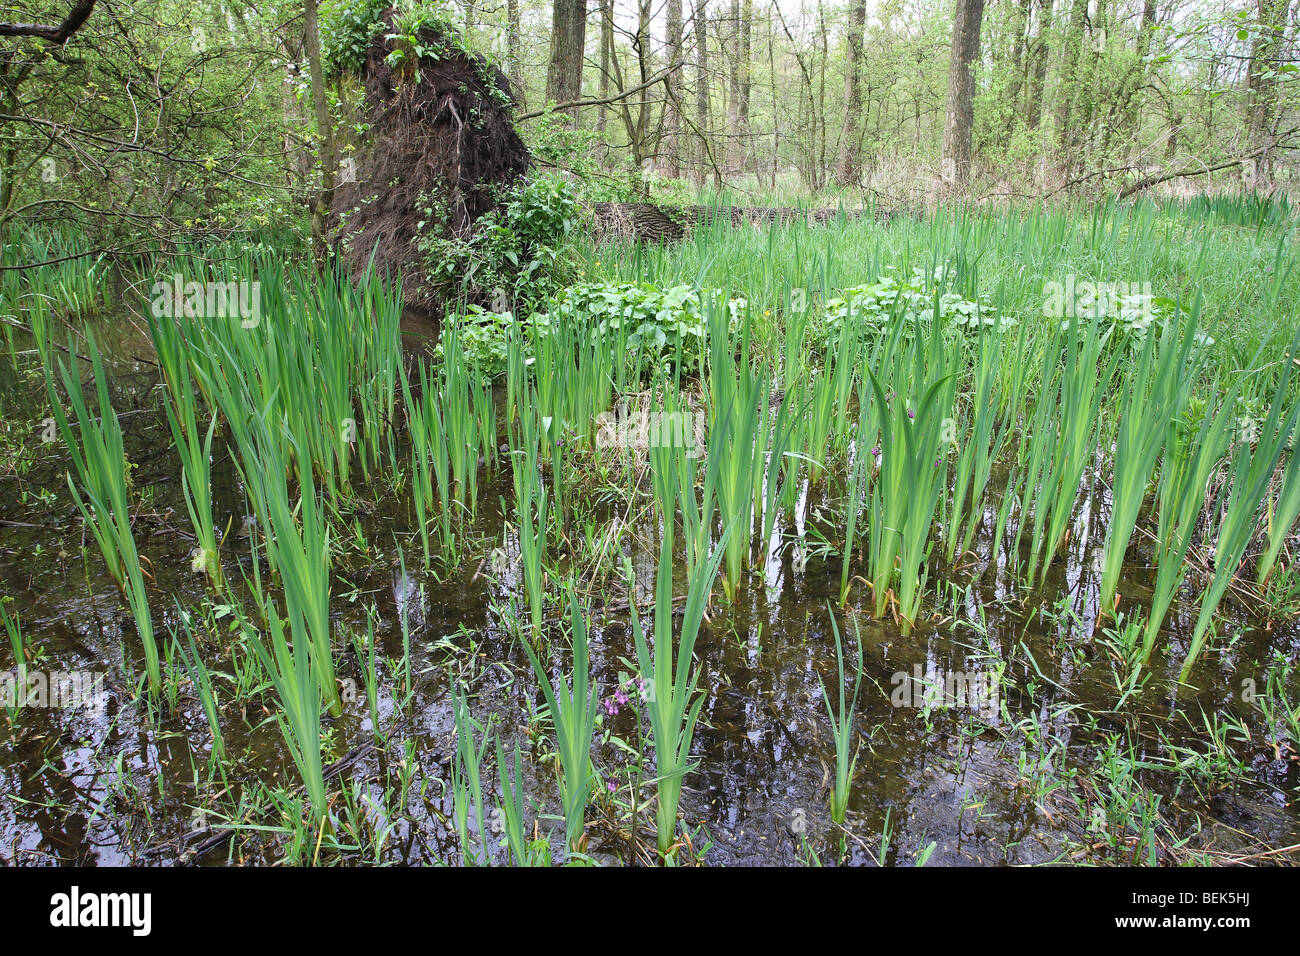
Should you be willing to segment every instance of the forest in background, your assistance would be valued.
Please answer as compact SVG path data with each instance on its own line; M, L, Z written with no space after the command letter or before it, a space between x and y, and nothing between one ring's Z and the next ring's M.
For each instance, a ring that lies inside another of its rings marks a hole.
M458 45L502 69L514 92L513 116L539 167L558 167L583 185L584 199L690 198L698 191L730 190L745 201L840 193L846 205L903 206L946 198L1026 202L1062 195L1132 195L1151 188L1271 190L1293 184L1299 138L1296 49L1300 4L1278 0L1223 5L1193 0L976 0L772 3L755 0L554 0L400 4L393 24L415 45L422 24L451 26ZM177 3L172 0L25 0L0 9L0 236L21 225L67 223L115 254L192 234L301 227L307 209L318 212L318 232L367 132L360 70L387 6L383 1Z
M667 0L664 4L176 3L169 0L49 0L0 11L0 741L0 864L529 865L1270 865L1300 856L1300 272L1295 240L1295 18L1290 0L1235 7L961 0L929 6Z

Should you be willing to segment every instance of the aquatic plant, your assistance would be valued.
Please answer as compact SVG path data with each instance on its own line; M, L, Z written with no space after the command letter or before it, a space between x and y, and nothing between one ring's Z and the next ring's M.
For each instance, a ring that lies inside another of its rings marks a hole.
M1292 404L1287 401L1293 363L1286 361L1266 417L1255 437L1256 442L1240 441L1231 462L1225 487L1226 504L1218 526L1214 549L1214 573L1201 598L1200 609L1189 648L1180 673L1180 680L1186 680L1205 643L1218 605L1237 572L1247 547L1255 534L1261 510L1278 462L1290 442L1300 416L1300 403Z
M15 718L19 709L25 705L28 691L28 674L25 636L22 630L20 616L16 610L11 614L7 607L13 600L7 596L0 599L0 623L6 632L15 661L15 693L13 702L6 704L11 721Z
M542 437L532 407L526 403L517 418L511 419L507 427L514 492L514 504L520 557L533 634L539 634L542 626L545 595L545 575L544 566L551 509L546 485L542 479L539 461ZM517 365L513 376L522 376L522 367ZM518 387L531 394L525 383Z
M209 758L209 767L223 769L226 752L224 737L220 726L219 703L211 678L211 674L197 648L193 627L189 613L177 602L178 627L172 630L177 653L190 676L197 693L213 739L213 743ZM177 631L183 634L186 640L182 645Z
M947 460L944 444L945 422L949 421L955 382L945 357L941 330L936 320L923 347L918 335L907 349L895 350L890 376L891 390L889 395L874 371L868 373L880 424L879 467L870 491L869 508L871 534L870 575L876 617L883 615L893 595L905 633L918 616L925 576L923 566L928 553L930 532L942 492L946 486ZM890 336L897 340L900 326ZM915 389L915 402L908 396Z
M999 322L978 337L971 384L962 419L953 421L950 434L942 436L955 456L952 481L943 520L946 559L949 564L970 550L983 515L983 505L995 464L999 461L1017 422L1024 394L1024 383L1028 362L1014 361L1011 382L1002 383L1000 376L1007 339ZM1028 325L1021 323L1013 348L1017 357L1025 354Z
M1187 575L1186 559L1201 521L1208 484L1230 440L1237 390L1235 386L1224 397L1213 415L1207 411L1194 431L1176 428L1167 443L1161 466L1156 496L1157 529L1153 560L1157 576L1147 608L1147 617L1137 664L1144 665L1149 661L1159 632L1177 591Z
M724 589L729 600L733 600L748 561L752 535L756 488L761 489L766 455L759 406L766 403L768 393L750 362L748 324L743 329L738 359L730 340L725 312L713 305L709 314L707 454L711 463L717 461L714 487L718 514L723 526L729 529L725 558Z
M311 641L295 639L290 646L280 617L272 604L268 617L271 645L269 652L259 635L254 634L251 639L253 648L264 668L279 699L281 707L275 718L283 739L297 769L307 795L314 825L322 830L329 826L328 817L329 810L321 745L321 688L318 677L321 668L315 660L318 650Z
M553 684L550 675L527 640L521 641L543 693L556 736L556 752L559 760L561 801L564 812L566 844L571 852L581 852L585 846L585 817L594 778L590 756L597 705L597 688L590 675L588 640L588 624L571 582L565 588L568 604L568 630L572 648L572 665L569 680Z
M833 823L844 825L852 780L856 771L857 753L853 745L853 722L862 677L863 663L860 633L856 638L857 657L852 698L846 701L845 692L843 648L839 628L833 612L828 606L836 647L838 710L832 710L830 695L823 680L818 676L832 731L836 755L835 777L830 794L830 809Z
M90 413L78 373L52 354L52 345L43 328L38 330L37 339L45 372L46 384L58 429L71 458L78 482L68 473L66 482L77 506L100 549L109 572L119 586L131 610L144 651L149 691L156 695L162 688L161 666L142 569L133 534L128 489L127 462L121 425L110 401L102 360L93 332L86 333L96 391L98 415ZM77 426L75 432L59 401L55 385L56 370L73 409ZM70 339L69 355L76 355Z
M1044 342L1040 390L1033 418L1022 435L1021 462L1023 473L1021 517L1017 532L1017 542L1028 518L1031 533L1030 558L1025 580L1041 586L1052 560L1061 547L1083 490L1084 471L1094 462L1101 423L1101 410L1122 353L1115 349L1106 358L1101 321L1094 315L1084 323L1073 313L1063 327L1052 330Z
M268 564L278 575L283 586L287 622L295 643L310 642L315 649L311 659L317 672L317 683L331 716L338 717L343 709L335 674L330 613L331 573L331 538L328 519L297 436L287 436L299 465L299 503L292 507L287 481L288 464L280 455L280 444L269 436L271 430L263 420L257 418L255 449L245 449L245 458L238 466L253 499L255 511L264 528L263 542Z
M639 674L648 689L647 709L655 758L658 799L656 813L658 851L663 858L669 854L676 839L677 810L685 775L694 767L689 754L703 698L696 693L700 672L693 667L694 647L706 605L735 525L727 527L706 560L697 562L689 574L681 627L676 642L673 633L673 573L674 509L663 513L663 526L655 584L653 653L648 644L634 600L630 605ZM655 477L660 505L673 501L678 484L670 466L677 458L661 451ZM630 564L624 572L631 588L633 584Z
M484 803L480 769L489 744L489 735L483 731L481 744L476 748L473 733L478 726L471 716L463 687L458 684L453 691L453 710L456 733L456 753L452 763L452 784L454 815L463 862L467 865L490 865L491 857L488 845L488 821L484 814ZM479 838L479 853L471 852L468 831L468 817L472 807Z
M253 410L267 410L297 437L303 458L315 472L331 502L349 487L354 448L366 475L385 455L392 458L391 429L400 365L400 288L366 273L353 281L331 272L318 276L311 270L289 265L268 254L246 254L208 264L201 273L187 257L166 262L150 293L151 331L172 396L179 401L186 388L178 375L177 342L184 342L184 355L207 403L233 423Z
M443 419L444 413L440 397L425 367L420 366L420 395L414 397L405 372L401 377L410 438L410 457L413 505L427 569L431 558L429 538L429 512L436 505L437 522L440 534L440 552L445 559L455 555L456 543L453 525L454 507L450 443Z
M1267 537L1266 546L1256 564L1256 582L1261 587L1269 580L1287 539L1300 519L1300 451L1293 440L1283 471L1281 483L1275 498L1268 504L1266 529Z
M519 745L515 743L512 753L512 760L509 764L499 736L496 740L496 763L499 781L500 808L505 841L514 865L527 867L549 865L549 854L540 853L534 843L528 839L526 828L526 800L523 782L522 760Z
M1159 335L1145 335L1136 367L1126 381L1115 448L1111 496L1111 517L1106 533L1099 601L1103 614L1112 610L1128 544L1135 529L1149 482L1169 433L1170 424L1186 405L1195 375L1191 357L1196 335L1195 318L1185 323L1166 322Z

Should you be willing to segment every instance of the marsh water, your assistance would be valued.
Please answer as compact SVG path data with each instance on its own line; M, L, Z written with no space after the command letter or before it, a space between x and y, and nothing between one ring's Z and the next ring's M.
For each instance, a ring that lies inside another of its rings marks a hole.
M861 587L839 608L840 555L808 533L800 546L780 523L765 562L749 575L732 605L716 597L696 648L704 703L682 802L685 823L706 863L1017 864L1076 861L1179 863L1255 856L1266 862L1300 862L1299 763L1243 687L1263 686L1269 665L1300 653L1300 629L1294 621L1261 622L1227 601L1224 627L1185 685L1175 681L1191 623L1187 605L1170 615L1170 655L1158 647L1145 683L1131 691L1097 621L1098 552L1108 513L1104 489L1098 482L1044 588L1026 592L983 537L956 570L931 561L926 620L906 635L890 618L873 619ZM152 716L134 690L141 668L132 622L67 491L64 453L42 444L25 473L0 475L0 594L10 595L43 668L105 672L105 710L23 710L0 753L0 863L88 864L272 862L276 845L250 828L212 841L214 819L201 799L211 738L199 700L182 687L175 711ZM455 742L451 692L454 677L469 689L474 718L533 756L545 749L526 721L542 704L528 661L500 620L500 608L520 593L515 547L497 500L509 497L508 472L488 478L471 542L458 562L425 575L406 498L357 495L349 522L358 539L336 566L331 608L341 633L366 629L366 604L374 604L382 656L377 712L386 743L375 745L361 662L350 644L341 653L339 676L361 689L326 730L333 757L348 759L336 784L380 807L380 784L403 762L404 802L380 861L424 864L456 859L449 781ZM102 337L140 502L134 532L151 577L151 606L164 641L179 610L205 601L204 580L190 569L191 536L148 340L128 322L103 323ZM836 758L821 687L835 680L834 613L851 656L860 640L864 665L855 729L862 746L845 829L832 826L826 802ZM296 774L268 709L223 727L232 763L218 789L232 805L252 780L294 787ZM634 656L625 595L593 589L584 598L591 611L593 668L603 701L610 702ZM240 533L247 507L225 448L213 457L213 484L229 577L251 567ZM48 404L34 355L0 365L3 407L41 422ZM951 675L1001 673L996 707L902 695L915 675L940 686ZM638 570L638 603L651 604L656 531L611 517L612 539ZM1128 798L1155 810L1154 846L1105 839L1125 824L1094 825ZM603 708L596 757L605 768L628 763L608 736L636 736L634 700ZM549 813L559 813L548 762L526 759L527 792ZM599 860L624 860L629 834L613 824L595 827L589 852ZM818 486L802 493L796 521L807 529L837 504ZM1136 568L1121 587L1125 604L1141 603L1152 582ZM1226 778L1209 771L1225 755L1245 769ZM409 643L410 687L395 673ZM217 676L235 665L228 659L208 662ZM23 440L40 444L39 424ZM1247 734L1215 731L1238 724Z

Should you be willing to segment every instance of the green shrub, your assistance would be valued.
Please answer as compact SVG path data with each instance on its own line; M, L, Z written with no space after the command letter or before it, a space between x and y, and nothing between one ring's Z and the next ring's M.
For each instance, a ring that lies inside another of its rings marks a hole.
M532 155L539 164L569 173L581 202L626 202L645 198L647 187L640 170L619 150L610 150L604 136L597 131L571 127L568 115L547 111L527 124L527 128L521 131Z
M469 370L489 378L497 378L504 374L507 368L508 342L509 331L515 320L513 312L494 312L475 305L469 305L464 313L448 315L447 322L456 324L459 331L459 344L464 362ZM531 354L531 340L525 335L524 340L525 354ZM441 341L435 348L435 353L440 361L444 352Z
M842 289L840 296L827 299L824 314L825 331L828 337L836 337L850 314L866 334L881 335L888 333L892 321L901 320L911 327L928 325L933 318L936 292L938 296L939 315L946 325L962 329L975 329L981 326L992 326L999 321L993 309L979 302L970 300L952 292L939 292L946 278L944 269L938 269L931 277L919 269L914 269L912 278L903 284L893 276L886 275L874 282ZM1004 328L1013 325L1014 321L1004 317L1000 320Z
M486 302L494 312L527 314L559 291L572 276L570 242L583 215L572 186L556 176L539 176L518 183L504 198L500 207L479 220L469 238L448 236L447 214L438 198L424 195L416 242L425 262L429 282L447 299L454 299L470 290L486 290Z
M1102 324L1101 338L1104 343L1123 346L1140 351L1150 328L1162 331L1170 319L1177 313L1185 320L1190 312L1180 303L1164 297L1154 297L1144 293L1123 293L1114 295L1101 295L1083 300L1079 310L1079 318L1074 323L1077 335L1085 336L1088 320L1095 316ZM1215 344L1215 338L1198 330L1193 337L1198 347L1206 348ZM1068 331L1072 321L1067 317L1060 323L1061 331Z
M638 371L679 359L683 372L699 372L705 349L704 322L699 293L688 285L678 285L663 289L648 283L586 283L565 289L545 314L534 316L533 321L543 335L549 327L563 323L585 329L592 338L622 352Z
M367 51L373 38L383 27L382 15L388 5L387 0L328 0L321 4L319 16L321 52L326 74L330 77L346 74L359 74L364 63Z
M587 283L564 289L552 300L547 310L536 312L527 320L533 334L545 337L558 328L577 329L611 351L623 355L632 376L638 376L652 368L680 360L683 373L699 373L705 348L704 324L699 293L687 284L664 289L648 284ZM465 361L471 369L494 378L505 373L509 330L516 321L515 313L507 310L493 311L471 304L463 312L450 314L446 321L457 324ZM531 358L533 335L523 335L525 358Z
M471 53L464 45L463 37L456 31L450 6L442 3L396 3L393 8L392 31L384 36L393 46L386 58L386 63L396 71L407 69L417 72L420 62L446 60L458 52ZM419 73L413 73L417 81Z

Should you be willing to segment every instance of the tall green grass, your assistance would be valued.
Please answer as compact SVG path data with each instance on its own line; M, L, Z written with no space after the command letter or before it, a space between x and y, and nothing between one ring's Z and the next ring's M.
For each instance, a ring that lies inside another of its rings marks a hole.
M248 253L197 268L193 259L178 258L161 262L147 308L155 319L150 326L171 394L179 402L185 386L179 373L178 355L184 356L210 410L233 422L255 410L270 410L297 438L300 451L333 502L350 488L354 456L366 475L383 460L393 458L392 433L400 367L401 289L367 272L353 283L331 271L319 276L299 265L286 266L275 256ZM208 290L236 290L241 298L209 301ZM175 296L179 276L181 296Z
M213 745L210 753L209 767L222 770L226 756L225 741L220 722L219 703L210 672L198 650L190 616L177 602L178 627L173 629L173 638L177 652L190 676L196 690L213 738ZM181 633L186 637L183 645L180 640Z
M841 636L836 619L828 606L834 635L836 654L838 708L832 709L831 698L824 681L819 677L823 698L832 729L836 755L835 776L830 795L831 816L834 823L844 825L852 781L856 771L857 754L853 744L853 731L854 717L862 678L863 664L860 633L856 640L857 656L852 697L847 700L845 694L844 660Z
M332 717L342 714L342 703L335 675L330 612L331 577L331 535L325 505L317 493L311 469L295 435L286 435L299 466L299 492L296 505L292 503L287 476L290 465L281 455L280 442L270 436L275 430L260 418L255 421L255 444L245 449L238 466L263 530L262 541L269 567L277 574L282 585L289 631L295 643L312 643L314 650L311 658L316 671L316 683ZM267 616L274 616L267 606Z
M463 862L469 865L490 865L491 855L488 843L489 824L484 812L484 806L481 769L489 744L489 735L483 732L481 745L475 746L474 731L479 728L471 716L463 688L457 686L453 691L453 712L456 731L456 754L452 764L452 781L454 813ZM468 817L472 808L479 837L479 850L477 854L471 851L468 833Z
M28 229L18 238L5 243L0 253L0 265L12 267L0 272L0 304L12 313L20 314L38 307L63 319L84 318L104 307L109 302L111 265L107 255L92 255L90 241L68 229ZM42 263L35 268L13 268L35 263Z
M750 557L756 490L761 492L766 456L765 408L768 402L768 388L751 362L749 331L750 322L743 323L740 343L733 343L728 326L729 314L715 302L709 305L708 344L708 418L707 455L716 465L714 489L718 514L723 526L730 529L726 542L723 582L728 599L733 600Z
M1063 327L1051 330L1043 343L1043 364L1036 406L1022 436L1020 466L1023 471L1021 519L1017 529L1018 542L1026 524L1030 531L1030 557L1024 580L1041 586L1071 524L1079 498L1084 494L1083 477L1096 462L1102 418L1102 407L1123 352L1114 349L1107 358L1102 320L1093 315L1082 318L1072 313Z
M28 660L26 650L26 642L18 612L9 613L8 605L13 598L5 597L0 599L0 623L3 627L8 638L16 666L15 685L16 691L13 704L9 706L9 715L11 720L15 719L19 709L26 704L28 689Z
M970 550L983 517L985 501L995 466L1003 456L1019 418L1028 368L1028 362L1013 360L1010 381L1004 382L1001 375L1009 339L1000 321L987 330L982 330L975 351L968 390L962 403L961 418L953 420L950 437L955 444L953 476L944 514L945 558L949 564ZM1020 323L1013 349L1016 357L1026 355L1028 323Z
M496 740L496 763L499 780L500 809L502 814L502 826L512 862L517 866L545 865L549 860L537 852L528 838L526 823L527 802L524 790L522 760L519 747L516 742L511 755L512 760L508 762L499 736Z
M1188 572L1186 560L1202 521L1208 486L1230 441L1238 388L1234 386L1214 410L1207 409L1194 429L1174 425L1163 456L1156 496L1157 525L1153 561L1156 570L1155 581L1149 602L1138 664L1147 664L1154 649L1160 629Z
M253 636L253 648L270 679L282 707L275 720L307 794L314 824L318 828L327 828L329 811L321 743L321 687L318 677L321 668L315 658L319 651L310 641L298 639L289 644L283 624L273 604L269 607L268 623L271 647L269 651L259 636Z
M507 432L512 471L517 534L530 622L534 635L540 634L543 620L546 589L545 559L552 511L551 499L541 473L542 445L544 440L536 413L535 393L526 378L521 350L517 341L512 341L509 376L516 398L511 401Z
M1267 543L1265 549L1258 559L1256 569L1256 582L1261 587L1267 583L1288 538L1295 528L1300 516L1300 454L1293 439L1277 494L1269 503L1266 518Z
M427 365L420 364L418 392L413 388L404 369L399 376L410 436L413 503L427 567L430 560L429 515L435 511L443 559L450 559L457 553L457 531L477 513L479 458L490 465L496 459L496 418L490 385L484 378L469 370L459 343L459 328L453 323L447 325L441 345L442 362L432 375Z
M1218 605L1237 574L1246 549L1255 535L1261 513L1278 461L1291 441L1300 415L1300 403L1288 403L1288 390L1294 363L1286 361L1267 413L1254 442L1240 441L1231 462L1222 494L1226 499L1215 542L1214 555L1214 572L1208 588L1203 592L1193 635L1179 678L1186 680L1208 637ZM1294 343L1290 354L1295 354Z
M893 599L906 633L919 615L931 530L946 483L948 458L944 441L946 423L950 420L955 389L955 370L937 316L926 337L916 334L906 348L890 348L891 364L886 373L889 391L875 372L868 372L880 429L880 463L869 497L871 544L869 563L875 613L879 618ZM896 340L904 331L900 322L890 336Z
M685 776L694 766L689 754L704 697L697 694L699 672L693 661L695 644L709 596L735 526L728 526L706 560L700 561L690 570L680 632L674 641L673 594L674 529L679 482L674 472L679 459L667 449L650 450L656 499L663 525L655 583L652 650L642 626L635 602L630 602L633 634L640 676L649 690L647 706L656 767L658 798L656 809L657 845L661 857L667 857L675 844L678 806ZM630 586L632 581L630 564L625 572Z
M87 347L90 351L98 414L94 414L88 406L74 358L70 369L53 352L53 346L44 328L36 329L48 393L59 432L71 458L77 481L68 472L67 483L72 497L96 540L109 572L119 586L129 606L143 647L149 691L155 695L162 689L162 672L142 567L133 534L127 462L121 425L110 401L102 359L93 333L87 331ZM56 373L71 404L76 423L75 430L61 406L56 386ZM76 353L71 338L68 349L70 356Z
M431 554L429 528L431 510L436 509L441 554L445 559L454 556L456 544L454 529L455 503L453 496L450 448L439 395L425 366L420 366L419 396L414 396L405 372L401 377L410 441L411 478L414 508L426 566L430 564Z
M1157 334L1153 328L1144 337L1135 369L1124 379L1112 470L1111 513L1105 540L1099 603L1103 613L1113 610L1125 555L1146 496L1148 486L1169 435L1171 424L1186 408L1195 379L1197 365L1192 356L1197 326L1194 316L1186 322L1167 321Z
M160 357L160 364L171 369L173 384L164 392L163 403L170 430L180 459L182 491L196 540L195 568L200 569L207 575L214 589L221 591L223 582L218 535L214 521L211 481L212 444L218 420L213 414L205 434L201 432L197 416L198 410L188 362L173 353L166 358ZM155 332L154 341L177 342L177 336Z
M560 792L565 821L566 844L572 852L580 852L585 846L585 818L594 778L591 762L591 749L597 705L597 687L590 674L588 623L571 584L567 588L569 634L572 646L572 665L570 678L553 685L549 672L527 640L521 642L543 694L555 732L560 774Z

